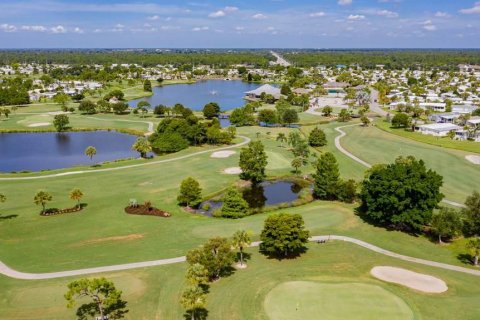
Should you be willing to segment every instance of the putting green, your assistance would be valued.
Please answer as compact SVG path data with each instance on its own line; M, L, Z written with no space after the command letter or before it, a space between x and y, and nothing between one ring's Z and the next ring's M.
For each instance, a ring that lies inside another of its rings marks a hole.
M332 320L343 319L356 320L379 319L400 320L415 319L413 312L402 299L390 292L378 286L361 283L341 283L337 284L302 281L295 281L282 283L269 292L264 302L265 311L271 320L303 319L301 320L315 319Z

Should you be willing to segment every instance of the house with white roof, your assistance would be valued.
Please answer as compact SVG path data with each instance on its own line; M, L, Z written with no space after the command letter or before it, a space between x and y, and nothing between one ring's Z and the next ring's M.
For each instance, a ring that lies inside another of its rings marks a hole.
M281 98L283 96L280 89L269 84L265 84L257 89L245 92L245 93L249 98L256 99L260 98L262 94L263 93L271 95L277 100Z
M431 135L440 137L444 137L448 135L450 131L451 132L455 132L463 129L459 126L454 124L448 123L435 123L433 124L426 124L417 126L415 129L423 134L427 135Z

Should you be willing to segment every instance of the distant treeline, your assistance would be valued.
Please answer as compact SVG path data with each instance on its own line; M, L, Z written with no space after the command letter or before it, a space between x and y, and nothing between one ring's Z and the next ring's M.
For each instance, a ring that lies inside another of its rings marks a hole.
M202 52L191 51L172 52L138 51L93 50L6 50L0 51L0 64L25 63L54 64L78 64L85 65L95 64L108 65L113 63L122 64L138 64L145 67L159 65L172 64L176 66L193 64L198 65L202 64L209 65L214 65L218 67L224 67L236 64L248 64L256 66L267 66L269 61L275 58L267 51L236 51L232 52L226 51L200 51Z
M284 58L299 67L309 67L323 65L329 67L339 65L353 65L357 64L364 68L375 68L376 65L384 65L386 69L417 68L417 69L434 67L446 70L456 70L459 64L480 64L480 50L467 50L454 49L450 50L334 50L330 51L318 50L304 50L297 52L287 51L283 52Z

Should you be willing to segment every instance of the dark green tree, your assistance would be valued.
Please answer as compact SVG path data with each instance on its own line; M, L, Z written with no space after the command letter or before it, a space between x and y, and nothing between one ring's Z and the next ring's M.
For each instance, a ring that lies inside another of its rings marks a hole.
M211 119L218 116L220 112L220 108L218 104L214 102L210 102L204 106L203 111L204 117L208 119Z
M315 127L311 132L309 136L308 141L310 146L315 147L325 146L327 143L326 136L323 130L317 127Z
M76 314L78 320L86 320L98 316L102 319L122 319L128 311L126 308L127 302L122 299L122 291L117 290L114 284L104 278L96 278L94 279L82 279L68 283L68 291L64 296L68 303L67 308L73 308L76 304L77 300L81 300L90 299L91 302L85 303L78 308Z
M314 194L318 199L327 200L334 200L338 198L339 174L339 170L337 161L333 154L328 151L320 156L316 163L315 162L316 171L314 175Z
M262 122L268 125L270 125L274 124L278 122L277 118L277 114L275 110L265 109L263 109L259 111L257 119L260 122Z
M65 114L59 114L54 116L53 124L56 129L58 132L62 132L65 131L68 127L69 123L69 119L67 115Z
M266 175L265 173L265 169L268 163L266 154L264 150L264 146L261 141L253 141L249 143L247 148L242 148L240 154L240 158L239 165L242 170L240 176L242 179L252 181L253 183L257 183L263 181Z
M443 178L434 171L427 169L422 160L416 160L414 157L410 156L406 158L401 157L397 158L393 164L375 166L370 171L368 175L362 184L361 196L362 202L362 209L366 218L376 223L392 226L398 229L416 232L421 231L424 226L430 223L433 210L443 198L440 188L443 183Z
M282 120L284 124L290 125L299 121L299 119L297 111L292 108L289 108L284 111L282 115Z
M145 80L143 86L144 91L151 92L152 92L152 85L150 80Z
M201 197L202 190L198 181L191 177L189 177L184 180L181 183L179 194L177 200L181 205L185 205L189 207L194 207L198 205L201 201Z
M410 118L407 114L403 113L398 113L393 117L391 122L393 127L397 128L401 128L401 127L405 128L409 126L410 124Z
M217 279L229 271L234 261L235 256L232 250L232 246L230 242L227 238L218 237L210 239L206 244L188 252L186 257L187 261L191 266L197 263L204 266L208 271L209 279Z
M472 195L468 196L465 202L465 207L462 212L466 219L465 222L465 233L468 235L480 235L480 193L477 191L473 191Z
M309 231L305 230L304 220L300 214L288 214L282 213L280 214L272 214L265 220L263 229L260 236L262 242L260 245L260 250L269 255L286 256L293 254L300 253L304 248L304 244L307 243L309 236Z
M79 105L78 110L83 113L88 114L95 114L96 112L96 104L90 100L83 100Z
M222 199L223 204L221 208L221 213L222 217L231 218L240 218L245 216L249 214L249 206L246 200L243 198L241 193L234 187L229 187L225 193Z

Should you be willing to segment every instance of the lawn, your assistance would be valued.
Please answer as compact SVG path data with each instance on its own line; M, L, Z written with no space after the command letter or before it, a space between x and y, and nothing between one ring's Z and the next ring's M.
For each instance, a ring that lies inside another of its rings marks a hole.
M416 132L407 131L402 128L392 128L388 122L381 120L379 120L374 123L378 128L390 133L417 141L441 147L455 149L464 151L472 153L480 153L480 143L471 141L461 141L453 140L447 137L441 138L429 135L424 135L420 133Z
M280 261L264 257L254 248L246 250L249 255L248 268L235 273L212 284L207 299L208 319L217 320L230 319L234 320L247 319L270 320L285 319L280 317L270 317L273 303L293 319L318 319L319 314L326 319L344 319L345 317L328 318L327 316L349 314L348 319L378 319L378 308L382 307L384 314L389 315L388 310L396 310L397 319L473 320L480 317L477 301L480 297L480 288L476 277L400 261L372 252L349 243L334 242L325 244L310 244L307 253L296 259ZM121 290L130 310L127 319L181 319L184 312L179 303L180 294L185 287L184 279L186 263L103 274ZM72 318L75 311L66 308L63 297L67 284L76 278L44 280L40 281L21 281L0 277L0 309L4 318L13 320L46 319L61 319ZM369 275L371 268L378 265L396 266L438 277L447 283L449 290L441 294L425 294L399 285L382 282ZM315 296L302 296L299 304L300 316L296 318L296 312L287 308L297 307L297 303L283 300L289 296L315 292ZM313 286L309 288L304 287L288 292L279 289L291 282L304 282ZM376 306L375 310L365 310L359 303ZM329 288L328 295L322 296L321 289ZM272 297L272 292L279 295ZM400 318L398 312L405 316Z

